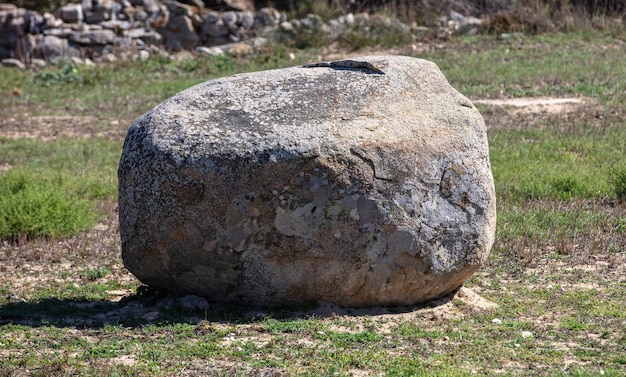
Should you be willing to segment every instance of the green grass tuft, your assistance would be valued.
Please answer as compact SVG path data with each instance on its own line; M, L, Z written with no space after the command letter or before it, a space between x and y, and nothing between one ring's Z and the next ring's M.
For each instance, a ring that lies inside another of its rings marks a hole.
M44 142L30 139L0 140L0 164L6 164L12 168L0 173L0 239L18 240L23 238L46 237L67 237L96 225L99 215L94 209L98 200L113 199L117 193L116 167L121 151L119 144L110 141L82 139L60 139L53 142Z
M93 210L92 203L83 198L79 198L62 188L66 184L62 175L51 175L47 177L39 177L22 169L11 169L0 176L0 238L16 240L22 237L61 237L75 234L80 231L92 227L96 221L96 214Z
M626 164L611 168L609 172L610 174L610 181L613 187L614 192L616 197L622 200L626 200Z

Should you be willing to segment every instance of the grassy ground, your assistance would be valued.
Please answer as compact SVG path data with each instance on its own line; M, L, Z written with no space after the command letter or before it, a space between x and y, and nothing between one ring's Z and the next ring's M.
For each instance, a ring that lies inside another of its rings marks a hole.
M400 376L528 375L621 376L626 374L626 121L626 33L588 32L531 36L463 38L432 46L424 54L410 48L396 51L435 60L455 87L473 99L531 96L572 96L586 99L586 104L558 113L522 111L511 107L479 106L487 122L498 201L498 229L490 261L456 295L424 307L380 308L349 310L328 306L264 310L213 305L207 310L186 310L174 299L141 286L121 265L116 208L116 168L125 131L134 119L170 95L193 84L224 74L292 65L315 60L320 51L294 51L296 59L290 61L287 51L277 48L247 58L173 62L162 60L94 68L68 66L37 73L0 69L0 219L0 360L0 376L49 376L232 375L265 376L307 375ZM51 212L47 227L19 228ZM33 209L19 202L23 196L40 205ZM34 192L48 195L37 201Z

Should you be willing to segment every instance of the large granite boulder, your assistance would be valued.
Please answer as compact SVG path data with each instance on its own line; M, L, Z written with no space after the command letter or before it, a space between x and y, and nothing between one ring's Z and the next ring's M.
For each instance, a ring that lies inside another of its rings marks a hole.
M182 294L196 294L214 301L271 306L323 300L345 306L412 304L453 292L485 262L495 237L495 199L484 120L469 100L451 87L433 62L403 56L377 56L246 74L208 81L179 93L139 118L128 131L119 168L119 204L123 259L126 267L146 284Z

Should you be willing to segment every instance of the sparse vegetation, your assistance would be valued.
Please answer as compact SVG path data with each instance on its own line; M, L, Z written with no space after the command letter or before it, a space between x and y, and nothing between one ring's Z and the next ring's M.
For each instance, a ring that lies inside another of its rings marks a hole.
M38 237L47 237L58 238L73 235L80 231L87 230L95 225L99 216L95 207L98 200L113 199L117 191L115 173L120 153L118 143L104 140L91 140L68 138L58 139L54 142L43 142L26 138L12 140L0 138L0 162L9 169L0 173L0 238L15 241Z
M41 237L54 237L71 236L82 230L86 230L95 225L95 215L89 203L84 200L75 200L70 193L59 188L67 184L60 175L45 178L35 177L22 170L12 169L1 176L0 187L0 237L14 241L24 238Z
M613 187L614 191L616 197L622 200L626 200L626 166L622 165L623 166L616 166L609 170L610 175L609 180Z
M626 92L626 54L624 29L586 30L565 34L461 37L437 44L424 53L399 44L393 52L428 58L438 63L454 87L474 99L531 96L574 96L586 99L586 104L561 113L533 112L479 105L487 123L498 201L497 239L488 263L465 286L500 306L490 309L461 294L429 307L343 309L330 306L263 309L212 305L207 311L181 312L165 294L142 286L122 267L116 211L116 170L125 132L134 119L174 93L196 83L225 74L293 65L316 60L323 50L295 50L275 46L257 55L241 58L219 57L178 62L160 58L98 67L52 68L46 74L0 68L0 319L0 376L57 375L103 376L236 375L258 376L325 375L454 376L477 375L623 376L626 372L626 315L623 309L626 299Z

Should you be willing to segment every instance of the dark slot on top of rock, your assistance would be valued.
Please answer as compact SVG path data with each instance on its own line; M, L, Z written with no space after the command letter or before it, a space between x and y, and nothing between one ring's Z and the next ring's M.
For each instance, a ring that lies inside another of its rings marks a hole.
M384 61L379 61L375 66L372 62L353 60L342 60L340 61L322 62L307 64L303 65L304 68L327 67L335 69L356 70L360 70L366 73L385 74L382 68L386 65Z

